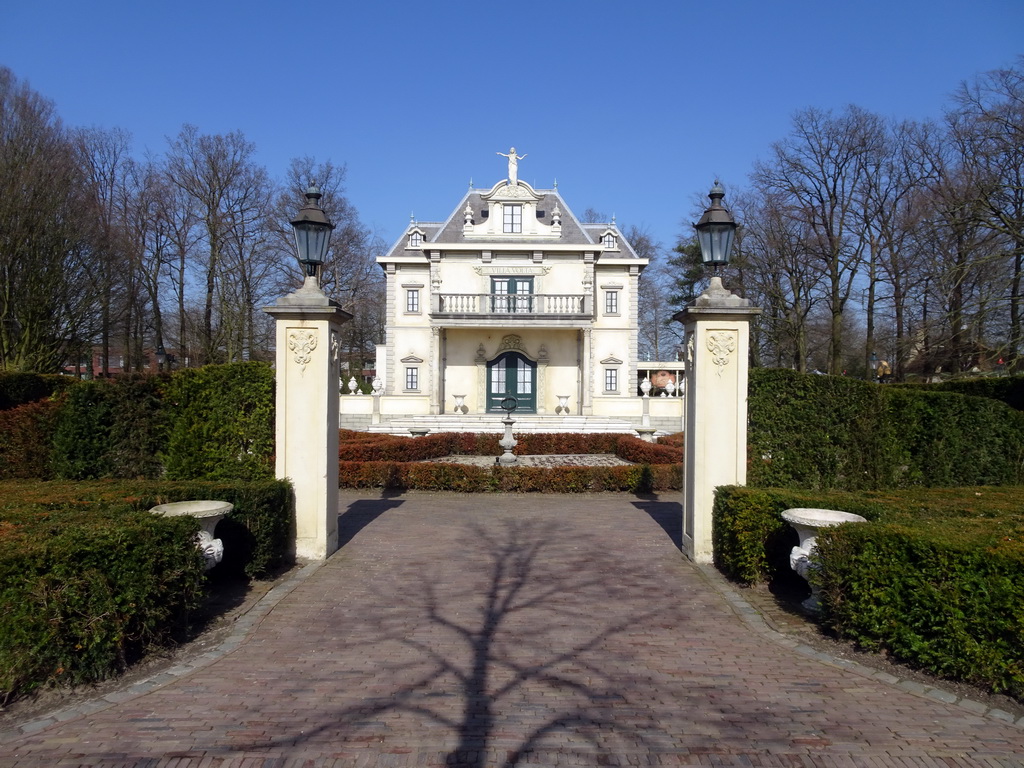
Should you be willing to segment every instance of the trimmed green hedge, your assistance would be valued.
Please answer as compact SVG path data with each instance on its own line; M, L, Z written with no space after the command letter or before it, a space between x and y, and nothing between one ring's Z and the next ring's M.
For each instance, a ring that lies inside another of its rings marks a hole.
M913 385L941 391L954 392L959 394L989 398L999 400L1019 411L1024 411L1024 375L957 379L934 384L920 385Z
M269 365L257 362L246 362L184 370L174 373L164 399L170 428L166 452L166 473L170 479L206 479L215 480L238 479L253 480L268 479L274 477L274 372Z
M10 376L6 378L29 381L56 379L67 383L67 393L58 398L51 413L47 400L0 411L0 476L82 480L108 477L119 478L253 480L273 478L274 441L274 374L268 364L249 362L182 370L169 375L130 374L110 379L78 381L66 377ZM26 384L21 389L35 394L46 389L40 385L33 388ZM22 446L36 446L23 455Z
M155 505L178 501L210 499L231 502L235 509L218 525L217 536L225 540L225 559L217 570L260 578L293 561L294 522L294 497L288 481L120 481L102 480L73 482L8 481L0 485L0 518L23 509L41 506L89 509L110 505L126 504L134 511L147 511Z
M87 683L111 677L154 646L168 645L187 625L189 612L198 605L202 585L203 561L193 542L199 526L193 518L164 518L131 510L125 503L90 509L46 506L3 512L0 527L0 701L22 694L46 683Z
M43 400L0 411L0 479L25 478L47 478L51 476L51 457L53 440L60 404L53 400Z
M62 401L53 438L52 467L53 475L62 479L78 480L106 477L129 478L157 478L164 472L160 455L167 443L167 417L162 404L163 392L167 384L167 377L141 374L129 374L112 379L84 381L73 387Z
M848 378L801 374L785 369L752 369L750 374L747 482L750 486L856 490L915 486L943 486L1024 483L1024 414L992 399L885 386Z
M190 612L197 606L203 590L203 558L194 544L200 523L190 516L167 518L151 514L148 510L157 504L196 499L217 499L234 503L234 510L218 524L215 535L225 543L224 560L209 574L264 576L293 561L294 512L291 488L287 482L182 482L88 481L71 483L8 481L0 487L0 703L44 685L89 683L116 675L151 649L175 643L187 631Z
M903 523L846 526L821 532L815 559L821 566L816 576L822 590L823 624L870 651L884 650L903 661L942 677L966 680L1021 699L1024 690L1024 516L978 517L966 512L957 517L943 518L930 515Z
M735 486L724 486L716 489L712 513L712 531L715 567L731 579L748 584L766 582L789 570L788 553L798 541L795 531L780 516L786 509L802 507L836 509L862 515L870 520L876 519L886 509L885 504L871 500L872 494L781 489L759 489Z
M79 382L77 378L53 374L45 374L14 372L0 372L0 411L3 411L56 396Z
M780 514L789 507L833 508L866 516L870 524L848 525L822 530L817 540L818 581L822 588L822 623L870 650L884 649L904 661L938 675L980 683L1020 698L1024 689L1024 487L933 489L859 493L819 492L723 487L716 490L713 525L715 565L729 577L749 584L789 574L788 552L799 539Z

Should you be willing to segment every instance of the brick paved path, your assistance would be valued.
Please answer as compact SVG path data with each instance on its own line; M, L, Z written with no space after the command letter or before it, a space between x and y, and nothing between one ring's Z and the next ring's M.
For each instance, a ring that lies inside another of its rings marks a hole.
M344 493L344 548L269 611L241 644L204 668L101 710L0 743L0 764L7 766L206 766L661 765L716 766L1024 766L1024 730L795 653L745 623L705 573L684 561L672 545L666 511L678 519L678 504L642 502L626 495L574 496L469 496L412 494L383 499Z

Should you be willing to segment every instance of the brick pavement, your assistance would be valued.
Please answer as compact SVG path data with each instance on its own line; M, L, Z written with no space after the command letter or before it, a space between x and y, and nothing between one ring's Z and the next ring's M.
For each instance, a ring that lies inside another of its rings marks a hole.
M248 617L248 625L194 670L171 670L152 682L51 721L41 721L0 742L0 766L237 766L633 765L835 767L1024 766L1024 728L941 698L941 691L912 692L867 671L846 668L772 633L745 602L710 573L686 562L674 547L679 503L642 501L623 494L587 496L409 494L391 497L345 491L342 496L344 548L321 567L310 567Z

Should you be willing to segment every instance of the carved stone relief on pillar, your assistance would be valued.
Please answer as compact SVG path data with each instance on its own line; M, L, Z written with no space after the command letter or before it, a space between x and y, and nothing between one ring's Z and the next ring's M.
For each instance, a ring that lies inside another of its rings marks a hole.
M312 353L318 345L318 335L316 329L292 329L288 335L288 348L294 353L292 359L300 368L300 373L304 374L305 369L312 359Z
M717 369L716 373L720 378L730 361L730 357L737 347L737 338L735 332L731 331L719 330L721 331L710 331L707 336L707 348L711 354L711 359Z

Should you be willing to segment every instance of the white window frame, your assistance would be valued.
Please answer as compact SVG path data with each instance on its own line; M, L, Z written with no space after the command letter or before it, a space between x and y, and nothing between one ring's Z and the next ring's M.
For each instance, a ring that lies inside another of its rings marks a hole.
M618 368L605 368L605 386L604 391L607 393L618 393L619 389L618 382Z
M406 305L405 312L408 314L418 314L421 312L420 297L420 292L419 288L408 288L406 291Z
M419 366L406 366L405 371L405 391L412 392L419 392Z
M422 234L419 232L414 232L409 235L409 239L408 244L409 248L417 248L421 247L422 243Z
M506 204L502 206L503 210L503 234L522 234L523 204Z
M617 240L614 234L610 233L606 233L603 238L603 244L606 249L613 250L617 250Z
M618 289L610 289L605 291L605 315L619 315L619 304L620 298Z

